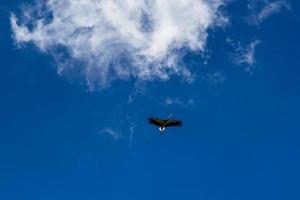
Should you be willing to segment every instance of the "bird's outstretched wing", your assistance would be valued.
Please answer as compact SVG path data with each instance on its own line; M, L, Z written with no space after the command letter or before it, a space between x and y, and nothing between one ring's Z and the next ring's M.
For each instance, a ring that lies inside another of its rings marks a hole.
M151 117L149 119L149 123L152 124L156 125L157 126L163 126L165 122L166 121L157 118Z
M166 124L165 123L165 127L176 126L181 126L182 124L183 123L179 120L168 120Z

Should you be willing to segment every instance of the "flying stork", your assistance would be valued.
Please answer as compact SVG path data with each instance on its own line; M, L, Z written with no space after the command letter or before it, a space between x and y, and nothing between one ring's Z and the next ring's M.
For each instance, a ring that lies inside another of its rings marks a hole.
M153 117L150 117L149 119L149 123L154 125L159 126L159 127L160 134L164 134L162 133L164 132L166 127L177 126L181 126L182 124L182 123L180 120L172 119L171 120L172 114L166 119L161 119Z

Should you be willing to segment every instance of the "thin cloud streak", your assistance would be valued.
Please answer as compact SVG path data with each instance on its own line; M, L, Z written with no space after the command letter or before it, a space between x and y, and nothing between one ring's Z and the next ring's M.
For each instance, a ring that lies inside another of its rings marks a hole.
M286 3L288 2L284 0L279 0L271 2L272 1L266 0L251 0L248 5L248 9L252 11L252 13L248 20L250 24L257 25L261 24L261 23L272 15L276 13L279 13L284 10L289 10L290 8L290 4ZM262 5L261 8L256 8L259 6L257 5Z
M109 135L114 141L117 141L121 139L122 138L123 138L122 134L121 133L117 131L112 128L105 128L101 130L100 133L103 134Z
M130 130L129 137L129 150L132 150L134 136L135 134L136 124L132 122L130 123L129 132Z

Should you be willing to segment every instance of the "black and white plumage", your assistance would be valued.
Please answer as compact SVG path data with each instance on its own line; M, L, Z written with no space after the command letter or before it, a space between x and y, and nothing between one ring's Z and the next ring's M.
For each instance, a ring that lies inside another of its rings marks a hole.
M149 119L149 123L159 127L160 133L162 134L165 129L165 128L175 126L175 127L180 126L182 125L182 121L174 119L171 119L171 115L172 116L171 114L168 119L161 119L153 117L150 117Z

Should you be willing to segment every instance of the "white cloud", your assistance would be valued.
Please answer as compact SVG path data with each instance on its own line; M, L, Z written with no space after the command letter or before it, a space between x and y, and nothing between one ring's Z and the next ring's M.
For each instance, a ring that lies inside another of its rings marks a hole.
M113 140L116 141L121 140L119 139L123 138L122 134L119 132L111 128L105 128L101 130L100 133L102 134L106 134L112 137Z
M276 13L278 13L285 9L290 9L290 5L284 0L271 1L267 0L252 0L250 1L249 2L248 7L252 12L251 16L249 18L249 22L252 24L257 25L259 24L272 15Z
M181 54L180 49L187 48L193 51L204 51L209 28L227 22L217 9L223 4L223 0L75 0L52 0L44 1L40 0L35 6L23 9L21 17L16 17L13 13L10 19L15 40L17 44L34 43L41 51L52 54L58 62L58 73L63 74L79 73L85 78L90 89L97 87L106 87L113 81L118 79L125 80L133 77L139 80L151 80L156 79L167 80L173 75L178 75L190 82L193 78L192 72L184 64L180 63Z
M255 55L256 50L257 46L262 42L259 40L255 40L253 41L245 47L243 47L240 43L240 42L235 43L234 41L228 38L227 41L234 49L234 53L231 56L233 64L234 63L238 65L246 65L246 71L250 73L252 72L253 67L256 62Z

